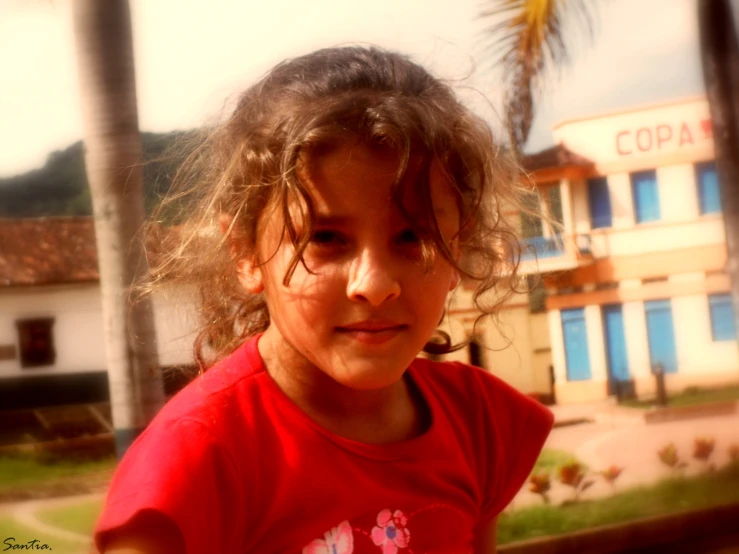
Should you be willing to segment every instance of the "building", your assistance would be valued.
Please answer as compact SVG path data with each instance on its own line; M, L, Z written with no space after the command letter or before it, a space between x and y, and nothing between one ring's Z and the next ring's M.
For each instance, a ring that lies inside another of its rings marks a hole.
M104 401L109 397L104 345L102 312L93 223L90 217L72 217L22 220L0 220L0 407L7 409ZM177 292L154 298L155 319L161 365L165 368L166 385L171 389L178 386L180 373L175 368L192 364L193 314L189 304L177 301Z
M711 122L706 99L695 98L563 122L554 128L556 147L529 157L526 163L540 191L538 209L561 224L562 230L552 229L545 222L522 221L524 240L536 251L538 261L526 260L523 272L541 271L546 293L546 318L556 401L562 403L594 401L611 395L649 397L655 394L654 370L665 372L668 391L694 386L713 386L739 382L739 352L726 265L727 251L714 157ZM530 334L513 345L525 357L543 350L541 336L531 343L539 314L529 315ZM511 380L525 390L537 393L542 391L521 381L542 382L542 376L525 377L542 369L518 364L524 376ZM510 371L498 369L495 352L488 367L495 373Z

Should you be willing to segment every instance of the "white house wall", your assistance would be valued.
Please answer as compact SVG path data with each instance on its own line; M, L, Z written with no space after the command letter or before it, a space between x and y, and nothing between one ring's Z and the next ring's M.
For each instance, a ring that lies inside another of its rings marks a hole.
M6 288L0 294L0 345L16 345L16 359L0 361L0 378L93 372L105 371L106 367L103 334L103 321L98 284L84 284L67 286ZM192 364L191 344L193 335L189 332L193 319L191 310L172 299L155 298L155 318L161 365ZM34 318L53 318L52 335L56 355L55 364L48 366L25 368L21 367L16 321Z
M193 363L193 343L196 337L197 317L194 308L197 299L185 289L178 287L164 293L156 294L153 299L159 358L160 366L188 365Z

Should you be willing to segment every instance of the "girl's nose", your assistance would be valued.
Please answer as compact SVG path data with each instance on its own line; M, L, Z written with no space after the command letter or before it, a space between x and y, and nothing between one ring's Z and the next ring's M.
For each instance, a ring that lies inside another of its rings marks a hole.
M352 264L347 287L347 295L352 300L369 303L374 307L378 307L385 302L396 298L400 295L401 287L390 263L369 249L364 249Z

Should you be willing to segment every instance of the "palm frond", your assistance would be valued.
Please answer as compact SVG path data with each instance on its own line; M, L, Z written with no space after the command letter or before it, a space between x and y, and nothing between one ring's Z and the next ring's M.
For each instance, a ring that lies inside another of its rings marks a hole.
M565 28L585 30L590 38L593 33L594 4L589 0L486 0L486 7L478 13L480 18L490 20L491 24L482 31L487 40L486 54L494 62L502 67L505 90L505 115L512 147L516 152L520 153L528 137L535 113L535 99L540 93L550 73L570 62L566 41Z

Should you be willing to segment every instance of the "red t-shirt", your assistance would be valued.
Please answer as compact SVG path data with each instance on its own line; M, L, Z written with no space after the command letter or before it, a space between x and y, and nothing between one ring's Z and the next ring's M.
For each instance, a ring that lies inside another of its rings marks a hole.
M121 527L142 510L154 510L172 520L181 532L189 554L253 552L271 553L345 554L349 552L471 553L473 536L508 504L526 480L552 426L553 418L548 410L482 369L463 364L414 360L407 371L430 408L431 427L418 438L394 444L366 444L340 437L320 427L287 398L266 372L254 337L187 387L171 400L130 448L114 476L94 538L99 549L105 532Z

